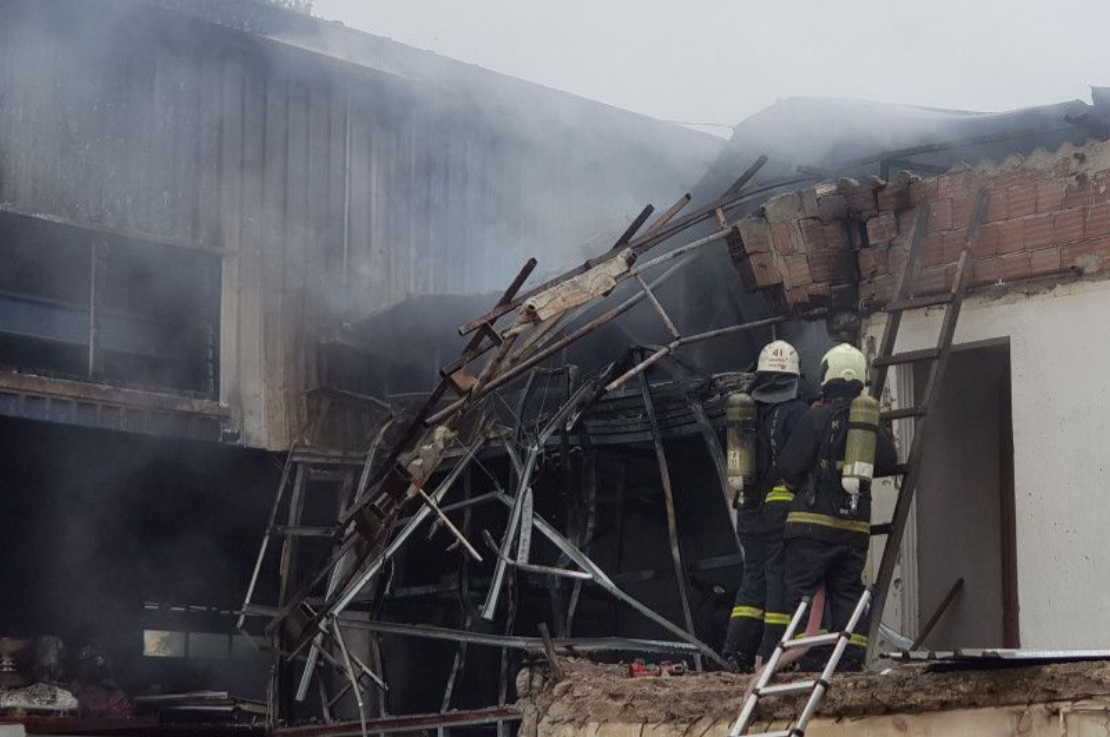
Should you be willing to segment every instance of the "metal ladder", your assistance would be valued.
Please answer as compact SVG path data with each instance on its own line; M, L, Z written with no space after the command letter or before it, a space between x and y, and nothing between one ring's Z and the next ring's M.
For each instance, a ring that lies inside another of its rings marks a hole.
M313 484L319 488L314 492L335 494L335 504L340 511L350 503L356 483L365 461L365 455L310 447L299 447L292 450L287 457L272 507L266 532L262 542L237 624L243 630L247 616L271 614L274 609L285 604L294 589L298 575L304 574L299 565L299 541L304 538L336 539L340 529L337 525L309 526L302 524L308 487ZM265 564L270 557L271 545L279 541L276 572L278 591L276 604L262 605L255 598Z
M794 639L794 635L809 607L811 600L807 597L800 603L775 650L759 674L756 685L746 700L738 718L729 733L729 737L738 737L745 734L761 698L767 696L779 696L809 693L809 697L799 717L785 730L759 733L750 737L802 737L829 687L830 681L848 645L852 634L867 608L872 596L871 590L867 589L863 593L843 631ZM834 649L818 678L775 685L769 685L784 654L789 650L834 645Z
M943 380L962 304L970 278L975 249L989 202L989 193L982 189L977 195L966 238L957 263L952 284L948 290L935 295L914 296L913 292L930 213L929 203L925 202L919 204L906 262L896 284L893 299L886 306L887 319L876 357L872 363L870 387L871 396L881 399L889 367L924 361L932 361L920 405L902 407L882 412L881 419L888 420L915 418L917 422L906 462L896 473L903 476L892 520L889 524L872 526L872 535L888 535L874 589L875 593L870 613L869 642L877 642L886 596L893 580L903 535L922 468L921 462L929 407L937 395ZM944 311L936 347L894 354L894 349L902 315L905 311L943 305Z

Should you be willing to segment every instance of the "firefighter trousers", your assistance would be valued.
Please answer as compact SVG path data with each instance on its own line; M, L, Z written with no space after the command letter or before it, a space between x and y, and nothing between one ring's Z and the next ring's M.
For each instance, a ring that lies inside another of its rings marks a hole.
M735 658L740 664L751 666L757 654L765 659L770 656L790 618L784 613L784 543L781 533L757 535L741 535L740 540L744 555L743 577L739 586L730 618L724 649L725 656Z
M823 627L831 631L841 631L845 629L864 590L862 578L867 556L867 548L841 543L835 543L803 537L792 537L785 540L785 608L792 614L805 596L813 596L824 582L826 592L826 602L829 615L827 626L823 620ZM867 622L864 616L857 625L841 660L840 670L860 670L864 664L867 644L866 636ZM813 650L803 662L803 669L817 670L828 658L832 648L822 648Z

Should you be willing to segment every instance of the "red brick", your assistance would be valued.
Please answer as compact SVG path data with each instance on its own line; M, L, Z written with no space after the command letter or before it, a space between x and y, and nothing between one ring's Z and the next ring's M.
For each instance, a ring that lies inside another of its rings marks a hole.
M1110 257L1110 238L1104 238L1100 239L1087 239L1062 246L1062 260L1067 265L1073 263L1075 258L1084 255L1091 255L1091 254Z
M886 244L893 240L897 234L897 222L895 216L892 212L883 212L871 218L866 221L866 228L868 243L872 245L881 245Z
M907 242L914 229L919 210L915 207L913 209L897 213L896 218L898 235L895 240L903 242Z
M1008 215L1008 194L1006 190L1002 189L990 190L987 211L985 215L984 222L988 223L1001 221L1007 219Z
M1037 182L1046 179L1050 176L1050 172L1044 170L1019 167L1006 170L999 173L994 177L999 186L1012 187L1032 187Z
M949 181L949 195L954 199L968 195L973 195L977 188L977 179L968 168L964 170L950 173L946 176Z
M911 198L911 190L909 186L897 187L889 185L876 190L877 207L881 211L895 211L908 209L913 206L913 202Z
M903 245L899 245L888 248L887 255L889 273L893 275L897 275L901 274L905 267L906 262L908 258L908 246Z
M943 234L943 249L944 261L947 263L953 263L957 261L966 244L967 238L967 228L949 231Z
M1024 220L1008 220L998 224L999 230L997 248L997 253L1002 254L1018 252L1024 249Z
M832 289L830 284L815 284L811 285L806 288L807 296L807 300L810 305L815 307L827 305L831 298Z
M1106 235L1110 235L1110 203L1100 203L1092 205L1088 208L1085 227L1085 234L1087 238L1098 238Z
M866 279L881 274L889 273L889 264L887 256L887 249L875 247L862 249L856 253L859 272L862 279Z
M1000 258L996 256L992 256L973 261L973 268L971 278L971 283L975 285L983 285L996 283L1000 277Z
M1083 240L1085 230L1085 213L1082 207L1058 212L1054 219L1054 243L1059 244L1065 244Z
M786 297L788 305L792 308L804 306L808 303L808 291L806 287L797 287L786 290Z
M803 254L786 255L783 259L785 270L783 277L784 284L789 288L811 284L814 281L811 274L807 257Z
M960 196L952 199L951 210L952 227L955 229L961 229L969 227L974 212L976 199L974 195L968 196Z
M977 242L975 245L975 253L982 256L998 254L999 246L1002 228L1000 223L988 223L983 225Z
M949 175L944 175L937 177L937 194L938 200L950 199L953 195L954 191L954 183L952 179Z
M932 202L938 199L938 184L936 178L924 179L911 183L910 188L910 197L914 202L927 201Z
M797 250L793 241L790 224L786 222L781 222L772 225L772 241L774 250L781 254L793 254Z
M1003 256L1000 259L1000 277L1004 282L1009 282L1026 278L1029 276L1030 268L1030 262L1028 253L1016 253Z
M823 249L827 247L827 242L824 224L815 219L803 219L798 222L799 229L801 233L807 251Z
M782 277L775 265L773 255L769 253L751 253L747 260L747 267L750 269L755 288L764 288L782 283Z
M875 192L863 186L859 188L853 190L847 194L847 203L850 212L858 214L867 214L877 210Z
M827 247L831 249L840 249L847 248L849 244L846 221L837 221L825 225L825 237Z
M1062 206L1068 208L1081 207L1091 203L1092 191L1089 181L1086 177L1077 177L1075 183L1066 185L1065 194Z
M1066 184L1063 179L1052 179L1036 183L1036 212L1041 213L1059 211L1063 206Z
M1061 251L1059 247L1051 247L1032 251L1030 254L1030 271L1031 275L1039 275L1055 273L1061 271Z
M1057 160L1053 167L1052 172L1053 176L1060 178L1066 177L1074 173L1076 161L1072 156L1065 156Z
M860 283L859 288L859 296L862 301L869 301L882 303L886 303L892 300L896 277L889 275L882 275Z
M1051 213L1045 213L1026 219L1024 223L1023 242L1025 250L1033 250L1052 245L1054 236L1054 220L1055 216Z
M931 294L947 290L951 288L951 281L948 266L942 265L934 267L922 269L918 275L913 287L914 294Z
M808 265L812 282L817 283L843 284L852 281L854 277L852 270L852 255L849 251L825 249L821 251L810 253L808 257Z
M943 199L934 203L930 209L930 219L928 225L929 232L948 230L952 228L952 203L951 199Z
M738 225L745 252L750 254L768 252L771 248L770 225L761 217L748 217L741 220Z
M1017 184L1008 188L1007 192L1008 206L1008 218L1012 219L1029 215L1036 213L1036 186L1030 183Z
M922 244L921 257L921 264L926 267L936 266L945 263L944 247L944 234L940 232L932 232L927 233Z

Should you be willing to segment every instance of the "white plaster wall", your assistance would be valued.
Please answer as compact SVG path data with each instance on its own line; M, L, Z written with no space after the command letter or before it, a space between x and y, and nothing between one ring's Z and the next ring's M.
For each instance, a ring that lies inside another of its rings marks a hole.
M1008 338L1010 342L1013 402L1016 514L1021 644L1027 648L1104 648L1110 645L1110 587L1105 586L1110 565L1110 363L1110 283L1088 282L1060 286L1037 294L967 300L957 327L956 344ZM942 310L934 309L904 315L896 348L898 352L935 346ZM876 522L890 520L890 505L878 491L875 515ZM883 317L869 323L864 346L873 345L881 334ZM928 464L944 459L926 458Z

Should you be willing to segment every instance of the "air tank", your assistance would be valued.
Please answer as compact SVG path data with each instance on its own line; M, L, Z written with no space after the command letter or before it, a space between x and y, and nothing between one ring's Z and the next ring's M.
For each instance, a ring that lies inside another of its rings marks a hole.
M745 498L745 488L754 481L756 470L756 404L750 394L738 390L729 394L726 407L726 426L727 472L729 483L734 495L735 505L740 508L744 508L750 500Z
M861 394L852 401L849 412L849 421L843 461L842 485L849 497L849 507L852 512L856 512L861 491L873 480L880 415L880 406L877 399L867 394Z

